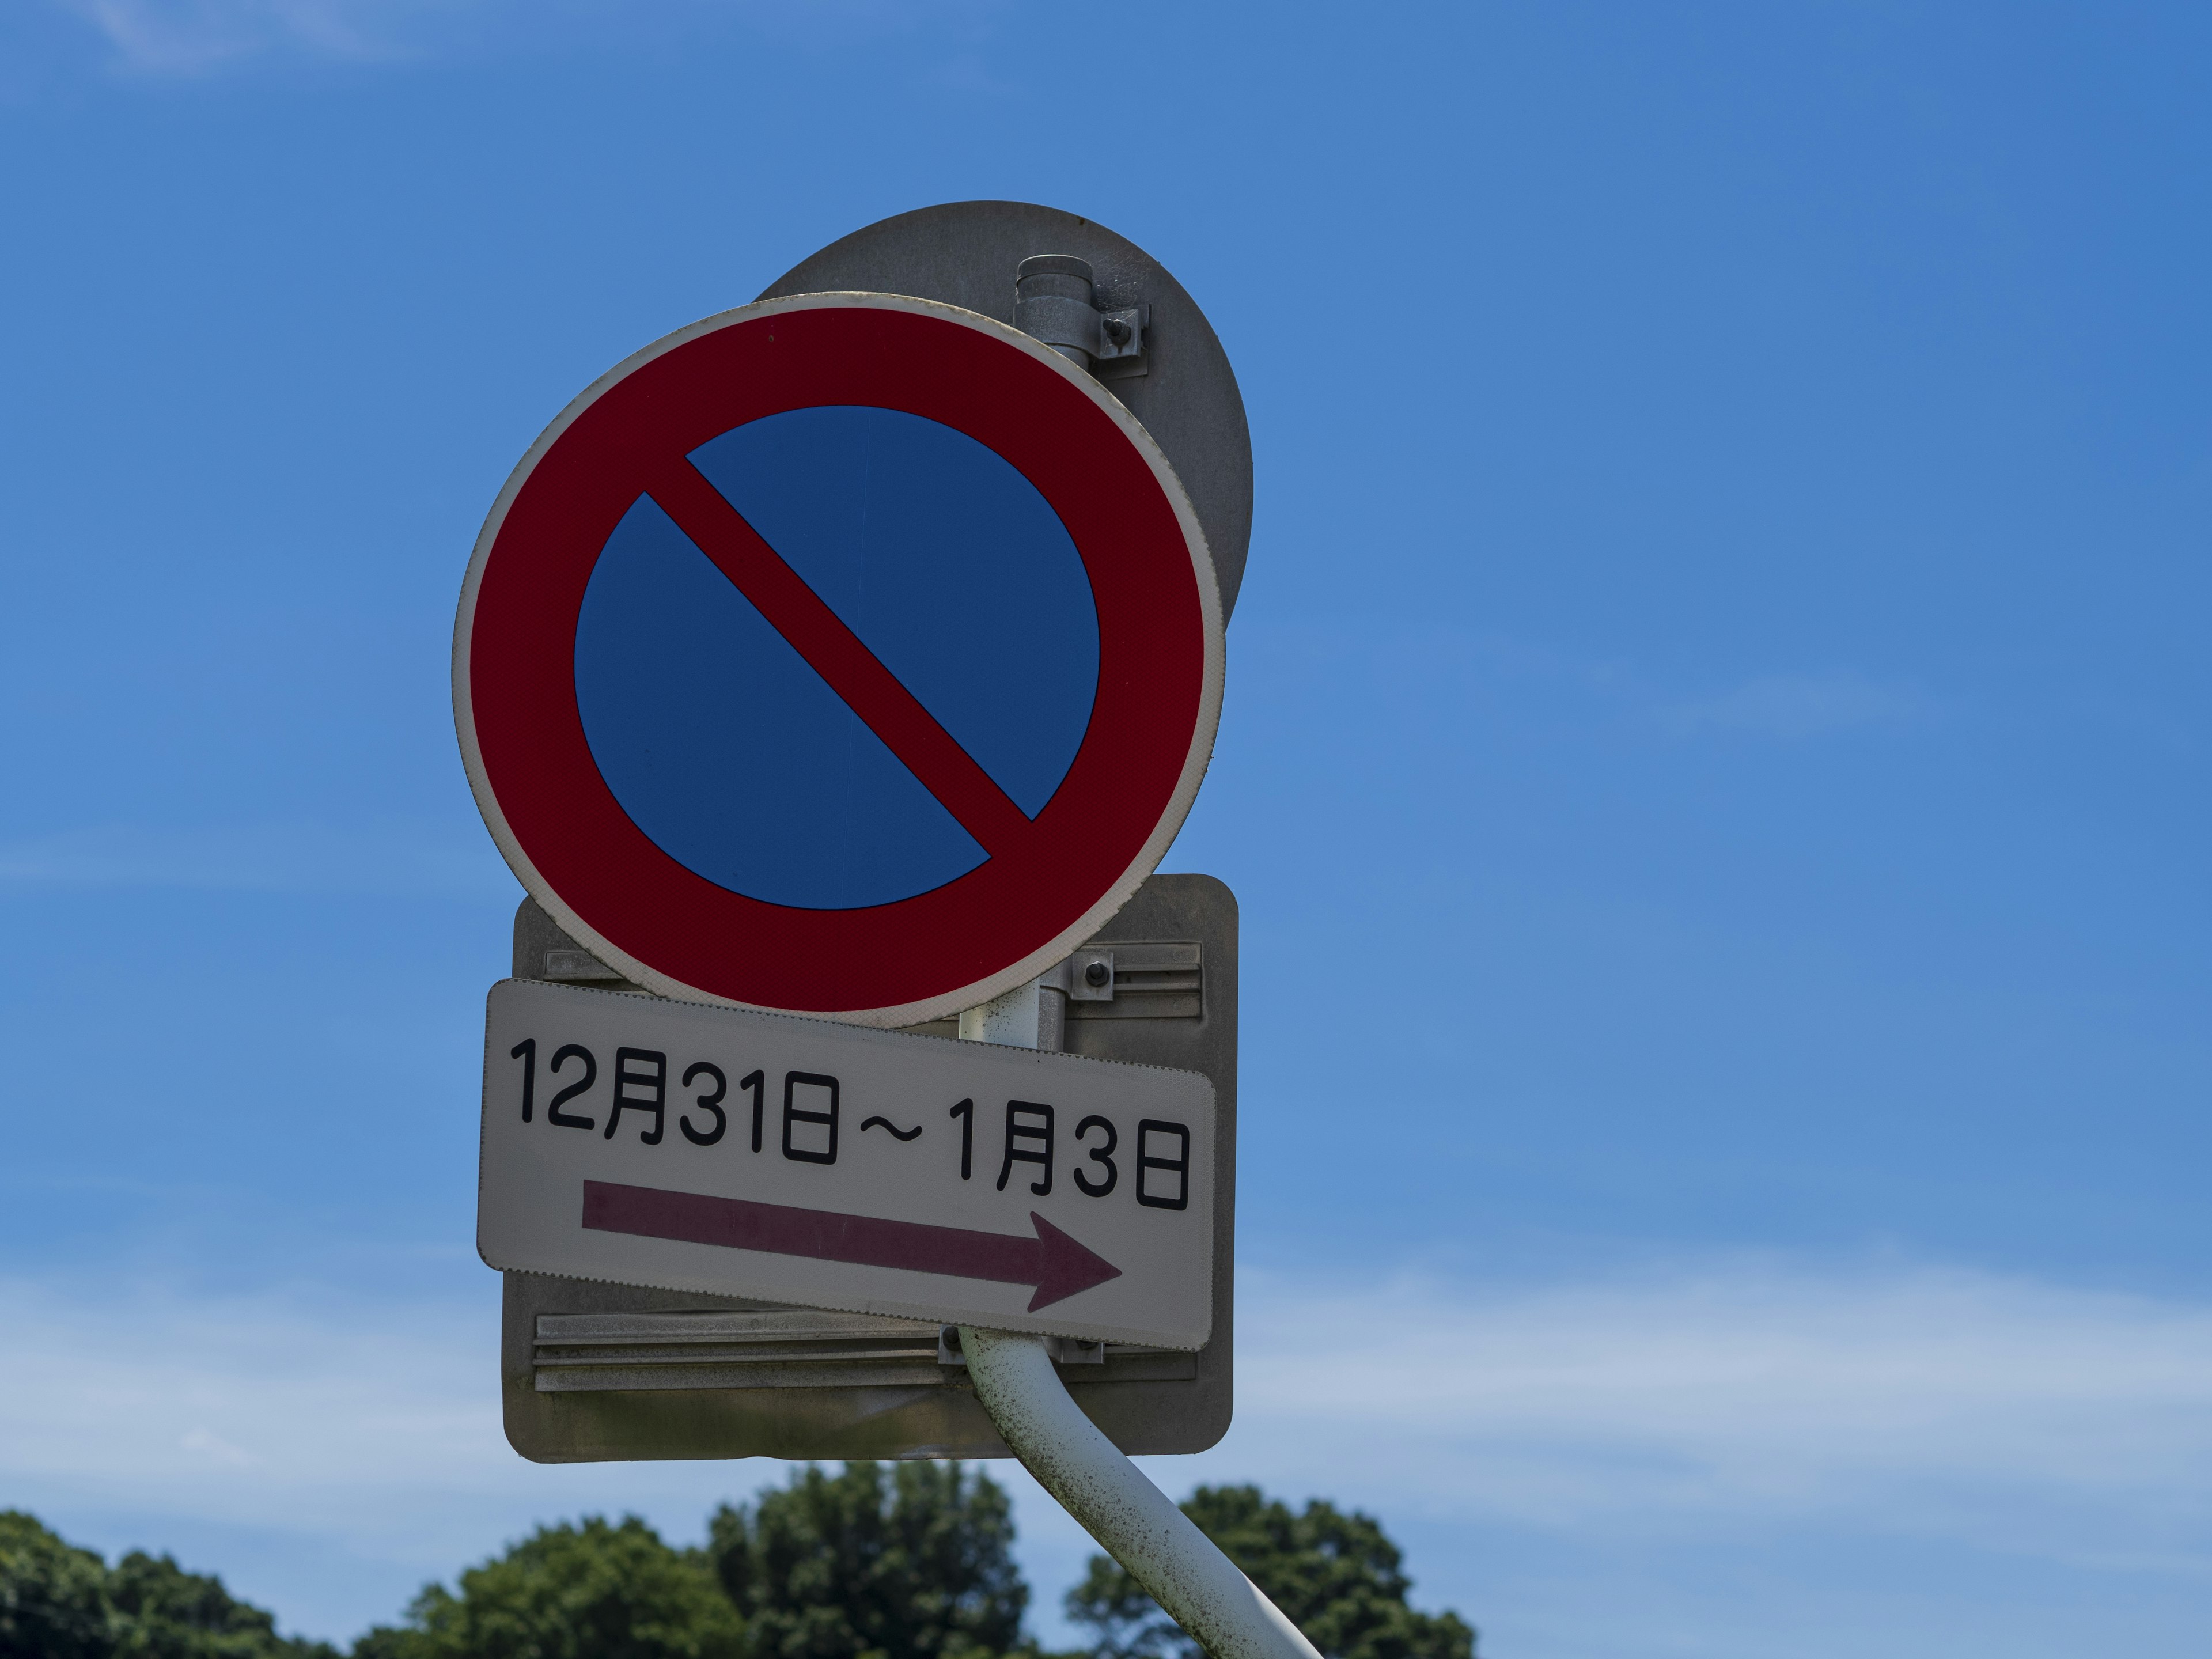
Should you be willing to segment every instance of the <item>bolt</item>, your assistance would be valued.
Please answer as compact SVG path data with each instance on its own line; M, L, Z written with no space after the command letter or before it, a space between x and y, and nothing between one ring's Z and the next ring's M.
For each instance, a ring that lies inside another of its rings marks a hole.
M1127 323L1121 319L1109 318L1103 324L1103 330L1107 338L1116 346L1127 345L1131 337L1131 329Z
M1085 972L1085 982L1093 988L1103 988L1109 983L1111 977L1111 971L1108 965L1100 962L1093 962L1086 966Z

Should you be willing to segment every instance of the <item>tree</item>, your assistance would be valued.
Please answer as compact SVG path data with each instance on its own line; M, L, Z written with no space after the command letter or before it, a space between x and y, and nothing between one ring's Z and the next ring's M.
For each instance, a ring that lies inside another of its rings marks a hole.
M1013 1533L1006 1493L986 1475L951 1465L902 1462L889 1467L858 1462L834 1476L811 1466L749 1508L722 1507L713 1519L708 1548L730 1601L745 1615L755 1659L968 1659L1030 1650L1020 1632L1029 1593L1010 1555Z
M188 1573L167 1553L157 1558L132 1551L108 1575L107 1591L116 1613L114 1659L337 1659L336 1650L326 1644L278 1636L271 1613L232 1597L218 1577Z
M271 1613L231 1596L218 1577L186 1572L167 1554L156 1558L134 1551L111 1570L95 1553L69 1545L27 1513L0 1511L0 1659L338 1659L335 1650L323 1644L278 1636Z
M1405 1598L1412 1583L1401 1570L1401 1553L1373 1518L1312 1499L1300 1514L1251 1486L1199 1488L1181 1508L1282 1610L1328 1659L1474 1659L1475 1632L1455 1613L1425 1614L1410 1608ZM1185 1659L1198 1650L1124 1571L1103 1554L1091 1557L1085 1580L1066 1599L1069 1617L1097 1632L1096 1659Z
M27 1513L11 1510L0 1512L0 1659L107 1659L113 1649L113 1613L106 1591L107 1569L100 1555L67 1544Z
M741 1659L745 1648L741 1620L722 1593L701 1551L674 1549L634 1515L612 1526L601 1516L541 1528L501 1555L460 1574L458 1595L433 1583L410 1606L405 1626L374 1628L355 1645L354 1659Z

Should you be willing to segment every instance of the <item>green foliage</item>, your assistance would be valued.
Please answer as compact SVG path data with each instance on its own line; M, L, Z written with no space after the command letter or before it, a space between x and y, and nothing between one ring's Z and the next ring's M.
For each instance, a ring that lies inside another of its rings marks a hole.
M1019 1631L1029 1594L1011 1557L1013 1533L1006 1493L986 1475L951 1465L904 1461L895 1464L849 1463L836 1476L810 1467L749 1509L722 1508L713 1519L709 1551L730 1600L745 1614L755 1659L968 1659L1028 1650Z
M218 1577L186 1572L167 1554L156 1558L135 1551L123 1558L108 1577L108 1592L117 1616L116 1659L337 1659L336 1650L326 1644L278 1637L271 1613L231 1597Z
M230 1596L218 1577L186 1572L172 1558L133 1552L111 1571L97 1553L68 1545L27 1513L0 1511L0 1659L338 1659L335 1650L325 1644L278 1636L272 1613Z
M850 1463L835 1475L811 1466L749 1507L718 1510L706 1550L672 1548L636 1516L546 1527L459 1577L456 1590L427 1585L399 1626L376 1627L355 1644L351 1659L1044 1659L1020 1631L1029 1595L1012 1558L1013 1534L1007 1494L985 1474L951 1463ZM132 1552L110 1570L99 1554L69 1545L27 1513L0 1510L0 1659L339 1659L329 1645L279 1636L270 1613L231 1596L218 1577L185 1571L173 1558ZM1371 1517L1313 1500L1298 1514L1252 1486L1200 1488L1182 1508L1331 1659L1474 1659L1475 1632L1454 1613L1425 1614L1409 1608L1400 1552ZM1097 1632L1092 1659L1198 1659L1194 1646L1115 1564L1098 1555L1066 1603L1071 1617Z
M112 1610L106 1593L107 1570L102 1557L68 1545L27 1513L0 1510L0 1659L106 1659L113 1652Z
M1269 1596L1328 1659L1474 1659L1475 1632L1455 1613L1425 1614L1412 1609L1404 1600L1411 1583L1402 1571L1401 1553L1371 1517L1314 1499L1301 1514L1248 1486L1200 1487L1181 1508ZM1195 1654L1194 1646L1117 1564L1101 1554L1091 1558L1085 1581L1066 1598L1068 1615L1097 1632L1097 1659L1164 1659Z
M434 1583L410 1605L405 1626L374 1628L355 1644L353 1659L740 1659L744 1651L742 1625L700 1552L674 1549L636 1516L626 1516L617 1526L593 1516L577 1525L544 1527L502 1555L460 1574L459 1595Z

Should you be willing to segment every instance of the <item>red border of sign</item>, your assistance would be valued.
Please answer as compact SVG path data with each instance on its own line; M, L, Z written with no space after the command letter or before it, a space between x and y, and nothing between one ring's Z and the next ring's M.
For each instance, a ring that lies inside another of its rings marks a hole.
M1224 646L1218 587L1202 533L1175 474L1143 428L1091 377L1038 342L981 315L902 295L797 295L731 311L665 337L611 371L567 409L515 469L477 540L456 623L455 716L471 784L489 829L526 887L579 940L638 982L661 992L882 1025L912 1024L973 1006L1041 973L1095 932L1156 866L1187 813L1210 753L1219 712ZM1101 675L1091 724L1064 781L1017 844L944 887L888 905L829 912L775 905L722 889L678 863L636 828L604 783L586 741L574 686L574 630L586 583L605 541L657 469L739 423L793 408L848 402L897 409L951 425L987 444L1029 477L1060 514L1085 564L1098 611Z

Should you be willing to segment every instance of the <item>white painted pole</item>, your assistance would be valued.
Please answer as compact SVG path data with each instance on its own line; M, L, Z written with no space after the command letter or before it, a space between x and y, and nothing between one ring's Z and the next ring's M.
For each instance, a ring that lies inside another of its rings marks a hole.
M977 1395L1008 1445L1036 1480L1213 1659L1322 1659L1290 1620L1076 1407L1039 1336L961 1327L962 1350ZM961 1017L961 1036L1019 1047L1060 1047L1039 1042L1054 1010L1039 1008L1057 994L1041 981L1034 981Z
M962 1349L977 1394L1006 1443L1034 1476L1213 1659L1321 1659L1316 1650L1280 1611L1074 1404L1038 1336L963 1328Z

